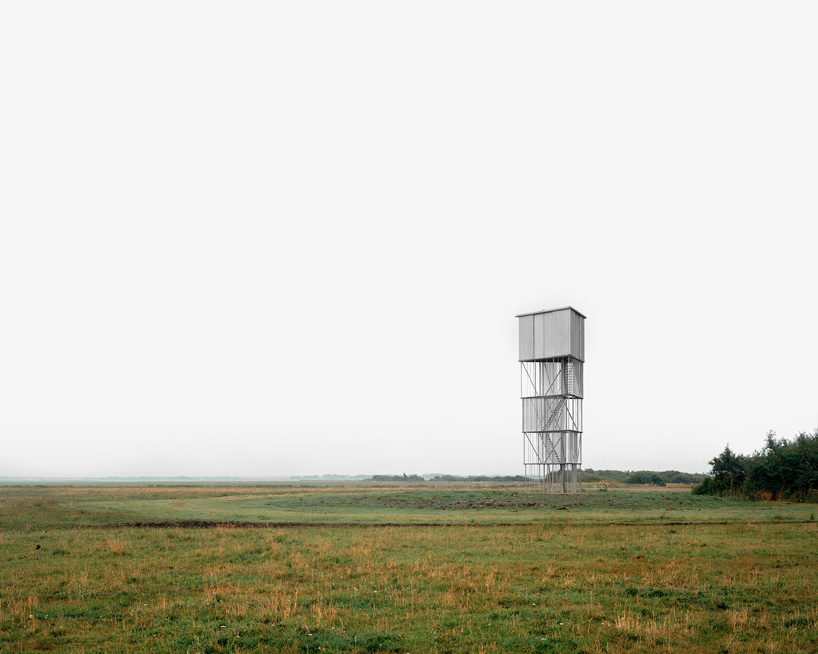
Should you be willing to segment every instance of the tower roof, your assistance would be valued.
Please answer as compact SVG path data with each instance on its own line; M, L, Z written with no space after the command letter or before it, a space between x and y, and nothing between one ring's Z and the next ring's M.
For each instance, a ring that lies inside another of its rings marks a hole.
M518 318L526 316L542 314L566 310L572 310L584 319L588 318L583 314L577 310L570 306L565 306L567 307L562 307L553 309L543 310L520 314L514 316Z

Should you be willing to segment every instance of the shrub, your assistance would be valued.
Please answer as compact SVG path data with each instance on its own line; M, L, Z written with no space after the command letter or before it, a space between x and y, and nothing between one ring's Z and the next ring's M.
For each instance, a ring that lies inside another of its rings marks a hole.
M732 494L759 499L793 498L803 501L815 501L818 496L818 428L812 435L802 431L793 440L777 439L774 431L767 434L764 447L749 456L735 454L727 445L723 453L711 460L711 476L694 489L694 493L721 495Z
M667 485L659 474L648 471L638 471L630 474L624 479L624 483L629 484L649 484L661 486Z
M697 495L712 495L716 494L714 490L714 480L710 477L705 477L702 481L691 489L692 494Z

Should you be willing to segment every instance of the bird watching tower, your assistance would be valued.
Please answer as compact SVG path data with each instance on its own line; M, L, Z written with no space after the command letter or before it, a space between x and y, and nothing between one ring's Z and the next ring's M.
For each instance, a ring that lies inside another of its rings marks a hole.
M515 316L519 319L519 360L521 365L522 424L526 486L533 491L556 493L575 493L580 491L582 456L583 409L584 324L586 317L571 307L566 307Z

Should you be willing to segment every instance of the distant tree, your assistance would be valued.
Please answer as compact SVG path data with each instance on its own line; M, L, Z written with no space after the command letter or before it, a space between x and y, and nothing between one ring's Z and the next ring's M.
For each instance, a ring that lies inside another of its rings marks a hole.
M746 477L747 457L735 454L730 448L728 444L722 454L714 458L710 462L713 481L712 485L714 490L718 493L728 493L733 494L739 492Z
M476 475L468 476L446 475L437 475L431 479L431 481L446 482L524 482L526 477L519 475L508 475L488 476Z
M677 484L695 484L700 482L707 476L700 473L686 473L677 471L673 471L667 471L660 473L663 479L666 483Z
M637 471L630 474L624 479L624 483L631 484L649 484L661 486L665 486L666 484L660 475L654 472L648 471Z
M628 471L612 470L600 470L589 468L584 471L585 472L596 475L606 480L621 482L623 482L629 473ZM585 479L584 475L582 479Z
M794 482L796 493L806 495L818 489L818 427L813 435L803 432L799 433L794 441L793 446L797 453L796 473Z
M408 475L403 474L401 475L373 475L370 479L371 481L382 482L402 482L406 481L411 482L425 482L425 478L416 474Z
M788 497L804 499L818 499L818 428L812 435L802 431L792 440L776 438L775 432L768 432L763 448L749 456L737 455L727 446L722 454L711 461L711 475L693 490L699 494L739 494L749 497Z
M770 493L775 497L788 496L805 496L818 489L818 430L812 435L802 432L791 441L776 438L775 432L769 432L766 437L765 444L761 451L754 453L748 471L747 480L743 489L747 496L765 492Z
M599 470L591 468L586 468L583 473L583 481L614 481L626 483L632 483L693 484L701 482L707 476L700 473L687 473L671 470L658 472L652 471L631 471L609 470ZM653 475L657 476L659 480L652 480ZM633 481L637 478L641 481Z

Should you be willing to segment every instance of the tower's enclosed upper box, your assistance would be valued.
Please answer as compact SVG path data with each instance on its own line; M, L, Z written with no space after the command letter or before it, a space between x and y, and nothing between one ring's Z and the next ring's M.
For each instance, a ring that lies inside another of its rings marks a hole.
M584 326L585 316L571 307L557 308L515 316L519 319L519 361L544 360L570 356L584 362Z

